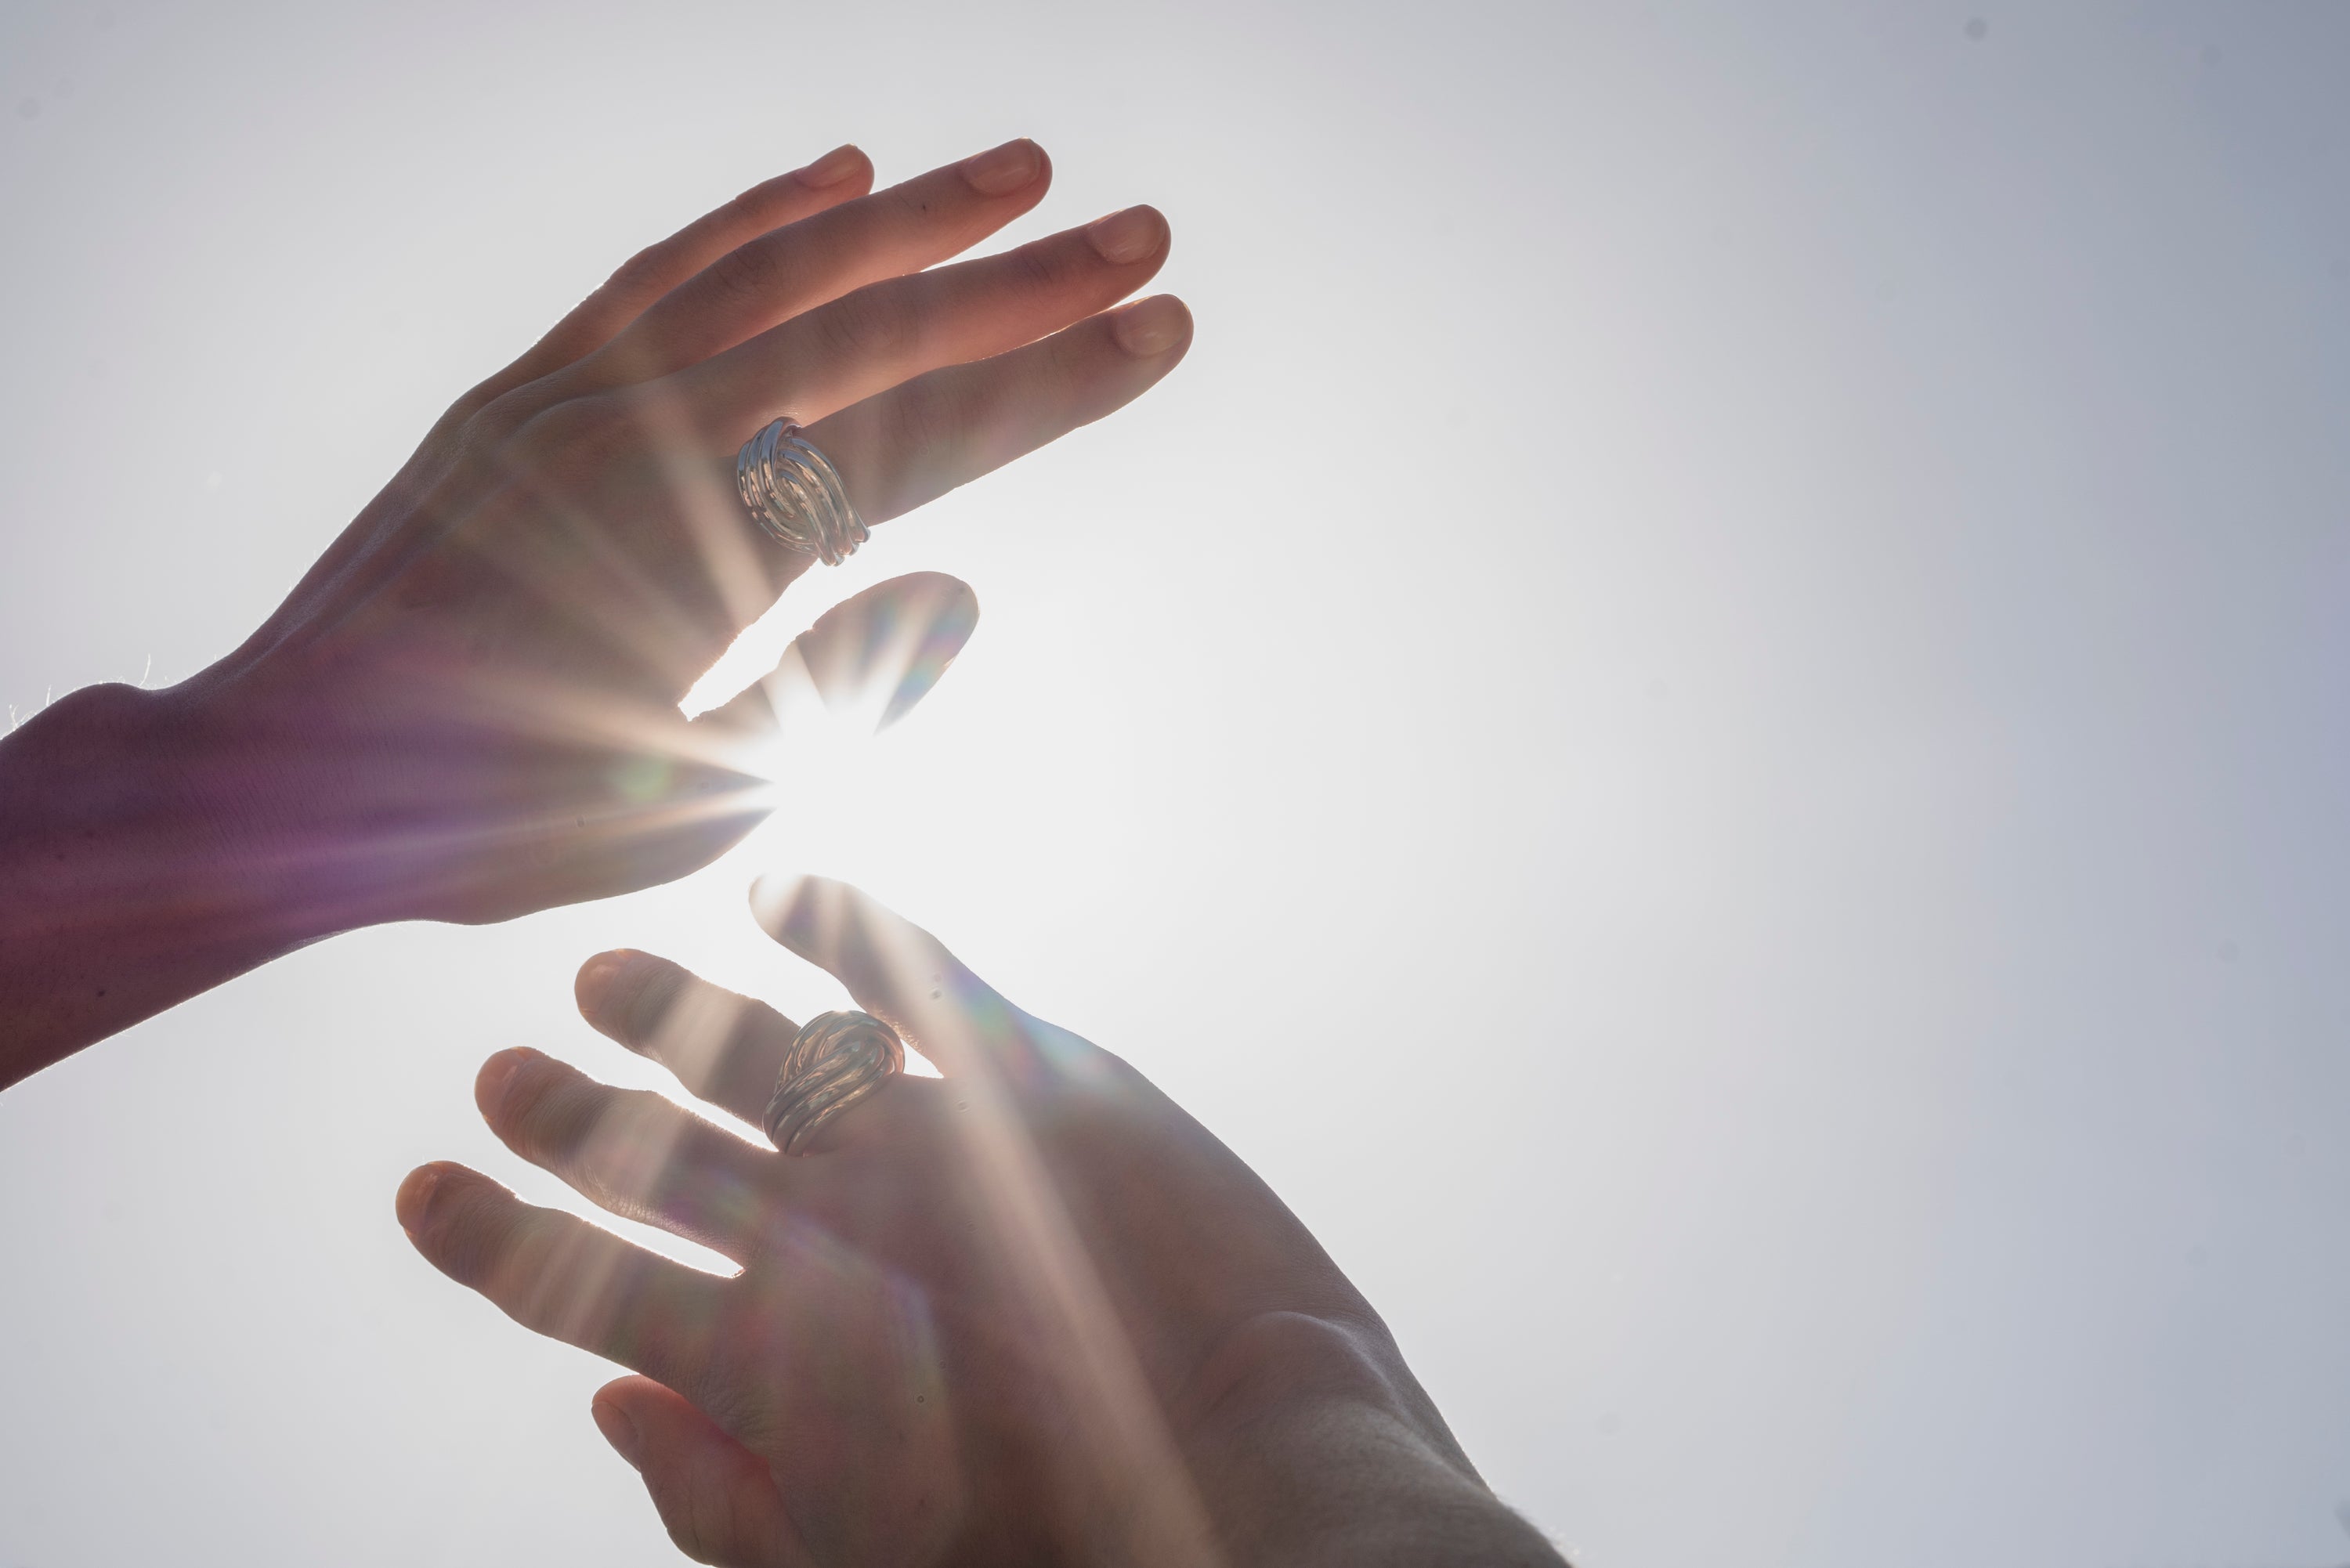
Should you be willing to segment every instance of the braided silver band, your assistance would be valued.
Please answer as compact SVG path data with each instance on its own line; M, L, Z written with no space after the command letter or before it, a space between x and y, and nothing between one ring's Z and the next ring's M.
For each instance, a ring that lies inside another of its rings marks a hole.
M801 427L786 420L776 420L764 428L741 447L737 461L738 492L754 521L779 544L832 565L841 564L870 534L847 497L837 472L823 453L801 438Z
M787 1048L764 1121L764 1131L785 1155L800 1155L823 1125L879 1087L889 1077L903 1071L903 1044L888 1024L863 1012L827 1012L806 1023Z

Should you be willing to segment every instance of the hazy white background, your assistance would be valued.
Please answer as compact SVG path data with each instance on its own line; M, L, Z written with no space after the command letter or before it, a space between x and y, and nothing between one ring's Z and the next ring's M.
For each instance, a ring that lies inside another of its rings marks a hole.
M514 353L630 251L752 182L854 138L892 178L1024 132L1054 151L1059 188L1020 236L1146 198L1166 210L1200 337L1188 364L1136 408L889 528L795 610L915 566L964 574L987 612L970 650L920 713L803 796L857 822L818 836L780 823L724 866L671 889L484 931L400 928L344 938L183 1007L0 1097L0 1564L646 1563L671 1549L586 1410L607 1367L518 1330L414 1258L390 1212L403 1171L452 1155L552 1198L474 1119L469 1081L484 1054L524 1042L642 1081L570 1013L571 969L604 944L662 950L800 1011L838 995L749 930L741 889L769 866L848 876L935 929L1015 998L1135 1059L1266 1173L1378 1303L1485 1475L1586 1563L2313 1565L2350 1556L2336 1507L2350 1497L2350 7L1780 5L1680 10L1455 5L11 5L0 15L0 694L21 712L90 680L182 679L242 638L462 388Z

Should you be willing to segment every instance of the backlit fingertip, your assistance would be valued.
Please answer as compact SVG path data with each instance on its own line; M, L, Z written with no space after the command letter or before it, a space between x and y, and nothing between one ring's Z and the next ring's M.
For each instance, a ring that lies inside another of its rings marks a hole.
M575 980L575 1000L582 1015L591 1019L609 1012L618 999L622 980L642 956L631 950L615 950L595 955L584 962Z
M754 919L771 939L796 951L802 950L807 940L806 930L824 879L803 874L761 876L752 886L750 898Z
M487 1060L476 1076L476 1104L485 1118L494 1122L502 1118L517 1076L537 1054L518 1048L499 1053Z
M1166 353L1190 335L1191 316L1181 301L1173 296L1158 296L1135 303L1118 313L1112 319L1112 331L1120 347L1136 358L1149 358Z
M788 898L788 889L798 878L762 875L753 881L748 890L748 902L754 921L772 936Z
M442 1179L442 1170L439 1165L427 1165L412 1170L400 1185L395 1199L396 1215L403 1230L413 1239L426 1220L433 1195Z
M846 144L797 171L797 179L805 185L818 190L840 183L865 166L865 159L860 150L853 144Z
M1004 195L1024 188L1034 182L1042 169L1042 150L1033 141L1024 137L966 159L957 167L968 184L980 194Z
M641 1440L637 1427L630 1417L614 1403L598 1397L591 1405L591 1416L609 1445L633 1468L641 1469Z

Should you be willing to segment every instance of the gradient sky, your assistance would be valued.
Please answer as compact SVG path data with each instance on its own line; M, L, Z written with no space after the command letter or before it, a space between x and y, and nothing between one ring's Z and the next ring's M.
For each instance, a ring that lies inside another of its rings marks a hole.
M777 639L863 584L916 567L961 573L986 608L972 647L921 711L878 742L811 755L795 820L675 888L482 930L406 926L338 939L176 1010L0 1097L0 1566L660 1563L671 1548L586 1408L607 1367L517 1329L411 1253L390 1203L411 1164L453 1156L554 1200L472 1112L479 1059L525 1042L628 1083L652 1079L571 1015L570 971L603 945L660 950L803 1015L841 999L749 928L741 890L768 867L849 877L936 931L1014 999L1134 1060L1263 1171L1375 1300L1488 1480L1586 1563L2314 1568L2350 1557L2350 7L2262 6L1114 5L11 5L0 11L0 697L21 713L88 681L183 679L243 637L463 388L512 355L630 251L757 179L855 139L890 179L1023 133L1053 151L1058 188L1011 241L1145 199L1167 212L1199 342L1171 379L1121 416L906 519L785 600Z

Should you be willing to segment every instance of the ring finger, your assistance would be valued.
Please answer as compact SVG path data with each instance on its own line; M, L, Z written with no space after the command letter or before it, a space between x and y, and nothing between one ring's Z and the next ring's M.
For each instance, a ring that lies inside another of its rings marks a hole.
M1088 319L1044 339L994 358L931 371L837 411L809 427L806 437L834 463L849 500L868 523L879 523L905 513L1124 406L1171 371L1188 350L1192 327L1190 312L1174 296L1158 296ZM726 561L753 547L766 571L765 592L756 605L728 598L730 636L813 564L814 557L783 549L757 535L733 494L721 494L715 472L698 482L712 499L693 535L699 554L674 558ZM750 574L712 571L713 581L740 581Z
M832 461L860 514L870 523L895 517L1109 413L1136 399L1175 368L1188 348L1193 325L1188 309L1173 296L1158 296L1084 321L1043 340L993 358L933 371L845 409L810 427L806 438Z

